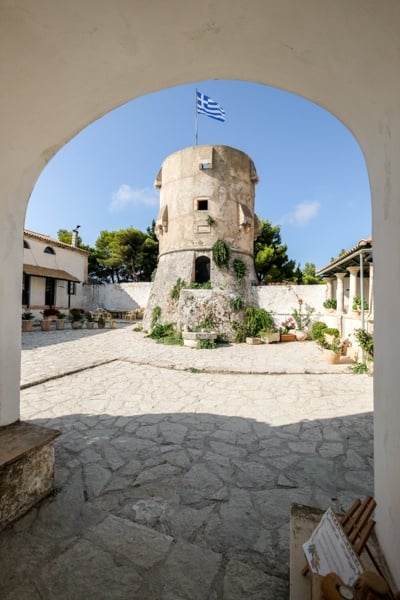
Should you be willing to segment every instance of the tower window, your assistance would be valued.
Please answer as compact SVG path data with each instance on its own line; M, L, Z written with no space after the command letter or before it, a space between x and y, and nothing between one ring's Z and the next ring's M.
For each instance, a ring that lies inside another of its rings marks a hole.
M202 211L207 211L208 209L208 200L206 199L199 199L197 202L197 210Z
M49 246L45 247L45 248L43 252L45 253L54 255L55 253L54 249Z

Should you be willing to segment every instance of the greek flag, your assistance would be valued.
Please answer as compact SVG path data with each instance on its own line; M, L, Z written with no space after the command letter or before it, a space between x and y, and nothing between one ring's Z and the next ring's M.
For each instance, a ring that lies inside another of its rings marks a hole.
M221 105L216 102L209 97L196 90L196 98L197 114L204 114L210 117L219 121L224 122L225 120L225 112Z

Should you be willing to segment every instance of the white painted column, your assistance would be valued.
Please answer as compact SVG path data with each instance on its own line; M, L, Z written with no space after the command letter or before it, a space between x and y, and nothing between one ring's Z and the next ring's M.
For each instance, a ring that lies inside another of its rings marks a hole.
M337 283L336 295L337 305L337 314L343 314L344 310L344 285L343 281L346 274L344 273L336 273Z
M333 280L332 278L328 278L327 280L326 278L326 299L329 300L333 298Z
M369 314L369 319L373 321L374 315L374 296L373 283L374 279L373 276L374 268L373 270L373 265L371 262L369 270L369 288L368 292Z
M0 326L1 330L0 343L0 427L18 421L20 414L20 363L21 355L22 269L24 212L21 206L21 200L16 193L15 198L2 199L0 203L0 306Z
M349 303L347 312L350 313L352 310L353 298L357 295L358 283L358 274L360 267L356 266L352 266L347 268L347 270L350 274L349 297Z

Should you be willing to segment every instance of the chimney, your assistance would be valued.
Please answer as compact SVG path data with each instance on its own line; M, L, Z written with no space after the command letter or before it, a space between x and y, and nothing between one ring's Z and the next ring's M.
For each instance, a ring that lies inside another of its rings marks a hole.
M80 227L80 225L77 225L75 229L72 230L72 237L71 244L73 247L77 247L78 237L78 231Z

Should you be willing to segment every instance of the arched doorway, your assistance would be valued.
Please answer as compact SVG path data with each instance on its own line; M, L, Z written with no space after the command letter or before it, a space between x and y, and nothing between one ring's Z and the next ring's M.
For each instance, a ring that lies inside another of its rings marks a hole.
M196 259L195 264L195 282L200 284L208 282L210 279L210 259L205 256L201 256Z
M87 124L130 99L186 81L210 78L231 78L256 81L295 92L327 108L351 129L361 144L368 165L373 201L376 298L375 439L376 486L378 533L398 581L400 577L394 558L400 554L400 541L396 533L400 510L400 475L397 457L400 451L398 396L399 385L397 319L400 278L392 276L400 271L400 240L398 236L400 174L394 167L400 160L400 112L395 100L400 95L398 39L400 8L397 0L389 0L381 5L366 5L364 0L336 3L318 0L284 0L278 4L273 0L256 1L250 11L245 5L220 0L211 7L190 1L182 7L181 3L158 3L156 20L153 5L138 6L123 0L111 7L100 7L94 0L72 5L65 3L55 10L50 0L43 0L30 12L22 10L20 4L1 8L0 37L6 62L1 72L0 100L2 125L0 178L2 189L0 205L0 271L3 284L0 293L0 424L5 425L19 419L20 320L22 237L25 208L33 185L44 166L57 150ZM166 37L175 43L165 44Z

